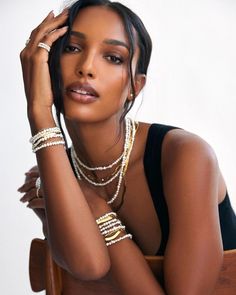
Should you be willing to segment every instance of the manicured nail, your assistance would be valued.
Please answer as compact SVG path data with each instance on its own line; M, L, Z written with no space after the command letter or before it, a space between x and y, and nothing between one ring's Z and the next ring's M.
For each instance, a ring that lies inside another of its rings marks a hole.
M54 17L54 11L52 9L48 14L46 18L50 17Z

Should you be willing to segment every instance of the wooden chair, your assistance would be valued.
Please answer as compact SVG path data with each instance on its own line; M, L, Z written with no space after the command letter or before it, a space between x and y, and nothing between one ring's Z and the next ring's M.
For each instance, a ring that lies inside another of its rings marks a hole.
M63 271L53 260L48 246L46 241L41 239L33 239L31 245L30 251L29 270L30 279L31 287L34 292L39 292L45 290L47 295L61 295L63 286L62 285L62 281ZM218 281L214 293L211 295L236 295L236 248L235 250L224 251L224 260ZM145 256L146 259L149 265L157 279L161 282L163 281L163 257L151 256Z

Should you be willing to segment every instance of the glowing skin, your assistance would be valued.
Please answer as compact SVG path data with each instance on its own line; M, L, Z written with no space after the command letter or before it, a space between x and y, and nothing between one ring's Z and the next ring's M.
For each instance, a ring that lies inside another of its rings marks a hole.
M129 52L129 46L122 21L116 13L103 7L90 7L82 10L78 15L73 24L70 40L61 59L61 65L65 91L64 96L65 115L67 119L82 122L94 122L104 120L114 115L119 116L122 111L125 101L130 95L130 78L128 74ZM133 68L135 68L138 56L138 49L136 49L133 61ZM85 86L91 87L95 90L97 95L93 96Z

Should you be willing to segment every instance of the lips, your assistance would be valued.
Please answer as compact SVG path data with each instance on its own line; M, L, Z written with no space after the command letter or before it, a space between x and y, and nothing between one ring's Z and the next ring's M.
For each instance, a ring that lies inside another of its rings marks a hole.
M75 82L71 84L66 88L66 90L67 94L74 100L81 103L89 103L97 100L99 96L99 95L95 89L88 83Z
M78 93L82 95L91 95L96 97L100 97L99 96L95 89L88 83L74 82L67 87L67 91L70 91Z

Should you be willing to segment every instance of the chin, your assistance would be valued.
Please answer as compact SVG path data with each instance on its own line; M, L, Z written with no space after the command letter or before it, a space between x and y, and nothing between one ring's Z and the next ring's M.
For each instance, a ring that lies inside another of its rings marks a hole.
M93 106L91 105L81 105L70 103L65 103L64 106L65 113L64 116L66 120L70 122L81 123L97 123L108 120L113 117L114 119L114 116L120 116L121 112L122 111L118 108L109 109L104 106L100 105L100 106L94 104Z

